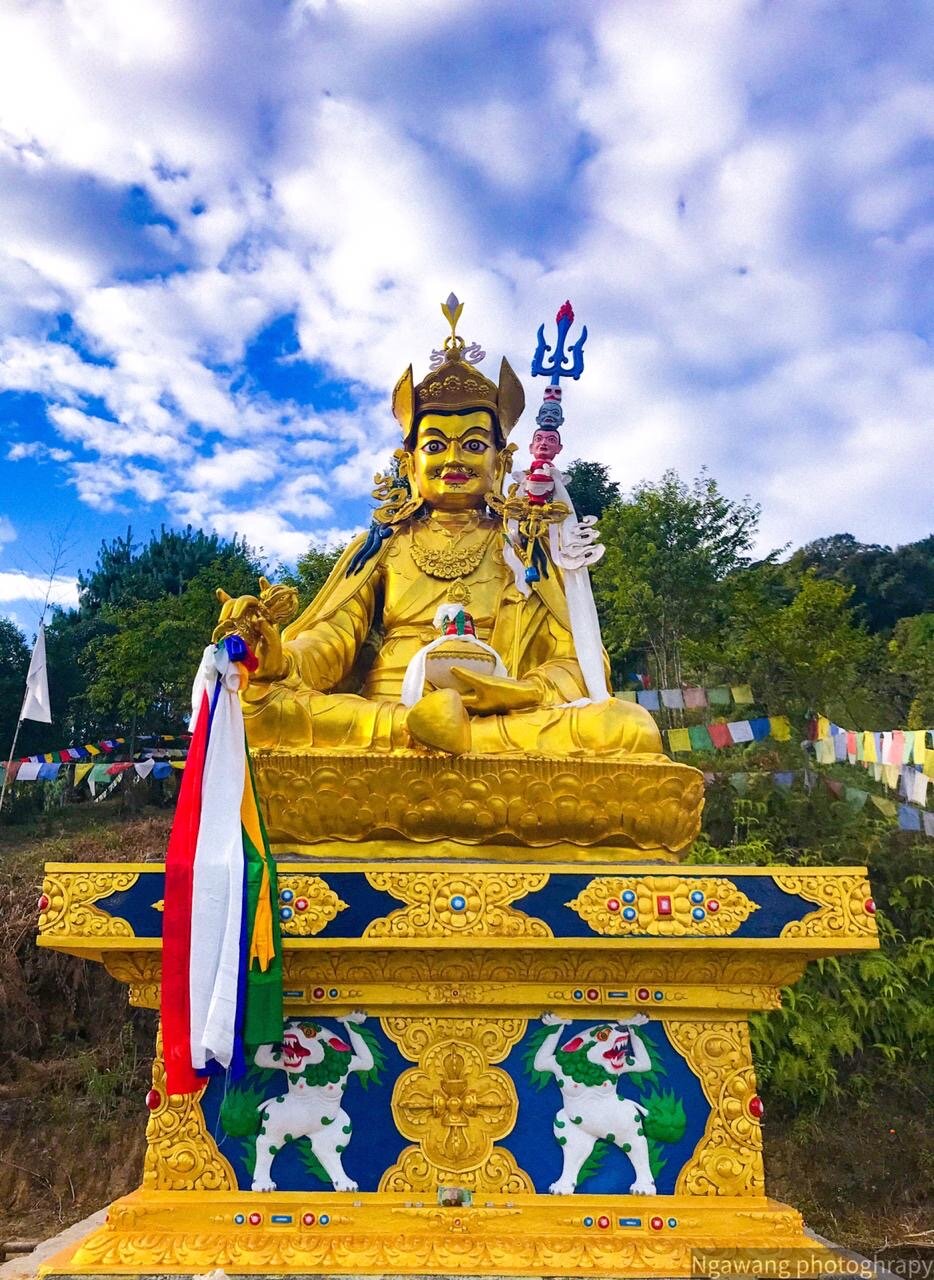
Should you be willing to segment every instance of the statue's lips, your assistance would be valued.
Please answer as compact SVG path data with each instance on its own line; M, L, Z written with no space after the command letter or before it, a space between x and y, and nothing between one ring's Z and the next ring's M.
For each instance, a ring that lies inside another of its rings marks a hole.
M450 471L442 473L441 478L444 483L455 484L461 484L466 483L473 478L474 473L470 472L456 471Z

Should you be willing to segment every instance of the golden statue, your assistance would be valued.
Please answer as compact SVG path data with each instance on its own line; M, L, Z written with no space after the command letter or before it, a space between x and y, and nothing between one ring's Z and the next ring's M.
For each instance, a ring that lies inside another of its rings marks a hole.
M297 605L294 590L260 581L261 594L234 599L219 590L223 606L214 640L236 631L252 646L259 665L242 697L250 747L298 751L441 751L453 755L518 753L552 757L657 755L662 749L657 727L645 709L607 696L590 697L576 648L561 569L544 547L543 573L527 569L525 583L504 519L522 507L521 498L504 499L503 490L514 448L506 442L526 403L522 385L505 358L496 385L477 371L455 326L463 306L452 297L442 308L451 326L440 366L415 385L411 365L396 385L391 406L404 435L393 476L377 476L374 496L381 499L371 530L351 542L313 603L279 632ZM401 698L405 674L413 657L436 637L436 616L445 604L468 608L476 637L503 659L494 675L472 663L453 667L449 688L431 686L410 706ZM375 659L367 638L380 636ZM609 666L595 633L603 668ZM555 520L569 510L556 504Z

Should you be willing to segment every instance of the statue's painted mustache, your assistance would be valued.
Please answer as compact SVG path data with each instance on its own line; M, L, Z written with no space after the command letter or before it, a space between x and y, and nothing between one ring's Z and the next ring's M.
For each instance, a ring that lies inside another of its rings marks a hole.
M442 466L434 468L430 471L431 478L445 480L453 477L470 479L476 477L479 473L474 469L466 465L448 463Z

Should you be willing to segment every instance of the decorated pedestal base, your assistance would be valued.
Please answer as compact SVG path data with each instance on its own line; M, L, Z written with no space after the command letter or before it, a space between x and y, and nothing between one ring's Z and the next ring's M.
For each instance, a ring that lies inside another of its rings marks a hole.
M761 1153L761 1115L749 1048L748 1015L779 1006L780 988L797 980L809 958L877 946L868 883L862 868L756 870L616 862L616 851L591 851L591 864L446 860L424 845L412 862L381 859L375 842L365 866L346 859L344 846L318 847L318 860L281 863L279 890L284 942L286 1025L281 1049L260 1049L245 1080L212 1079L199 1097L167 1096L160 1059L155 1062L142 1189L112 1205L106 1225L44 1266L47 1274L111 1274L148 1272L355 1273L688 1275L700 1269L698 1253L742 1248L816 1251L796 1211L766 1198ZM103 962L139 1006L159 1007L163 868L153 864L52 865L47 870L39 943Z

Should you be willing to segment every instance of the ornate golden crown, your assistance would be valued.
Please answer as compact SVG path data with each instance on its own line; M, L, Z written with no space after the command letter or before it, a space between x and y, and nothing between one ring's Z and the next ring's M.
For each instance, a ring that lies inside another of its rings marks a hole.
M489 380L465 359L466 342L455 331L463 306L452 293L441 308L451 327L451 332L444 342L442 363L416 385L411 364L397 383L392 396L392 412L401 426L405 445L409 447L418 419L426 413L459 413L482 409L490 412L496 424L502 446L524 410L525 398L523 386L506 359L502 359L498 385Z

